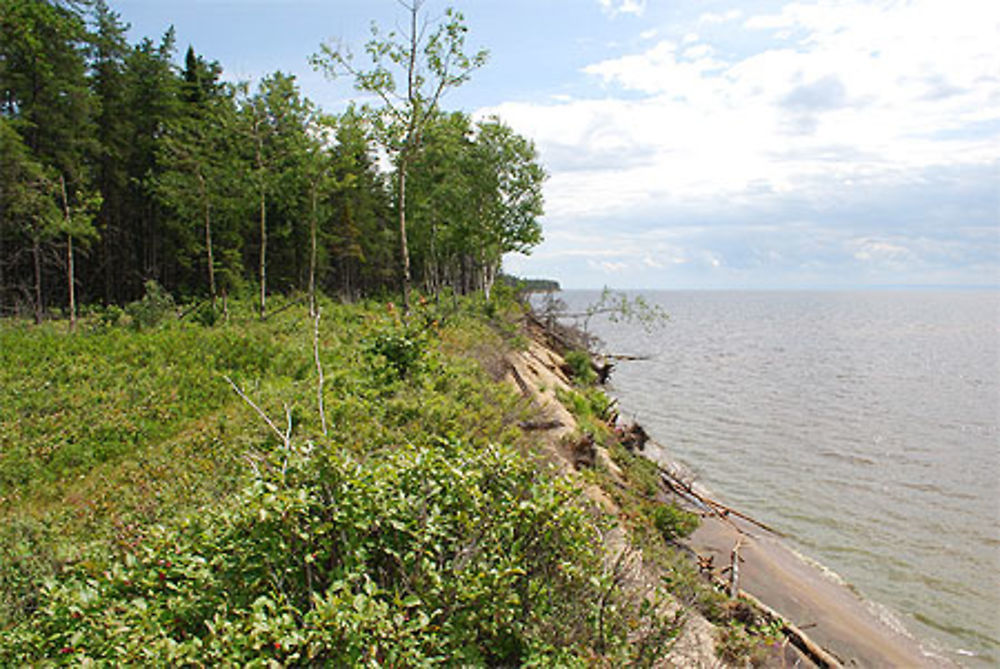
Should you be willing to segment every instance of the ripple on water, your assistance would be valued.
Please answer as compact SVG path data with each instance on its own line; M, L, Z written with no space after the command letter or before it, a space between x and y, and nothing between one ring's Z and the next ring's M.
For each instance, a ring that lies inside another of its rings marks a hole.
M597 323L595 331L616 352L653 352L655 360L619 366L613 381L624 411L635 411L649 432L729 502L779 527L792 530L809 553L813 551L850 582L901 612L925 634L984 658L1000 651L1000 631L995 626L1000 605L1000 483L996 474L1000 466L1000 329L1000 293L647 293L647 299L665 308L673 318L661 332L649 336L637 327Z

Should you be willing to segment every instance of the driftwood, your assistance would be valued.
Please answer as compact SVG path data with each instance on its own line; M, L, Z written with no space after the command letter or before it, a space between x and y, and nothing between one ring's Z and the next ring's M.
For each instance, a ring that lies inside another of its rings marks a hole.
M808 627L815 627L817 623L810 623L806 625L797 626L788 620L781 614L751 594L745 591L740 591L736 597L740 601L753 608L770 620L780 624L782 633L795 648L818 667L822 669L841 669L844 665L839 659L813 641L803 630ZM700 571L708 575L711 581L719 588L726 591L731 590L731 582L724 579L713 570L713 556L706 557L695 553L697 558ZM726 567L721 573L729 572L731 567Z
M539 420L537 421L521 421L517 423L518 427L527 431L542 431L555 429L565 426L560 420L549 420L543 421Z
M723 519L732 523L729 517L734 516L742 519L770 533L780 537L786 537L783 533L764 523L752 517L696 492L691 484L680 479L677 475L661 465L657 464L663 483L672 491L690 500L694 500L697 504Z
M741 560L740 554L740 550L743 540L742 534L735 544L731 552L730 558L731 562L730 567L730 585L729 589L731 598L737 598L740 592L739 585L739 564Z
M592 468L596 460L596 446L592 436L586 433L574 443L571 448L574 467L578 470L584 468Z
M637 423L633 424L624 428L622 432L620 440L623 447L630 451L643 451L646 445L650 440L649 435L641 425Z
M843 667L843 663L829 652L810 639L803 630L786 619L773 609L749 593L741 592L739 597L764 613L772 619L781 623L782 627L782 632L797 649L805 655L815 664L822 669L838 669Z
M597 376L597 380L600 385L606 384L614 368L613 363L609 362L598 363L596 360L591 360L591 367Z
M644 355L614 354L605 354L603 357L608 359L620 361L646 361L651 359L652 356Z
M509 368L513 379L520 389L523 396L530 398L532 395L530 387L515 366L511 365Z

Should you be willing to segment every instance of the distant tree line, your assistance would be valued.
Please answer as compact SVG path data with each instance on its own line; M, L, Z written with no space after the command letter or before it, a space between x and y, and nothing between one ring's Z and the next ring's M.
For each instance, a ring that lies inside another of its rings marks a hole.
M351 299L416 286L428 292L490 290L505 252L529 250L541 240L542 186L545 177L532 144L495 118L474 122L467 113L443 113L434 98L409 97L415 120L393 145L386 111L354 106L337 115L325 113L301 95L294 77L277 71L254 84L224 82L221 66L188 48L182 64L176 62L176 39L172 27L159 39L128 44L125 23L104 1L0 0L0 315L29 314L40 321L55 307L73 316L80 303L120 304L141 298L146 282L153 279L176 296L215 301L228 295L254 295L264 314L268 293L321 290ZM464 60L455 36L465 34L460 15L449 12L436 43L417 44L417 2L410 8L414 27L411 57L421 48L432 75L443 64L446 79L435 93L465 80L446 70L449 63L480 66L486 55ZM330 52L315 61L332 71L340 54Z

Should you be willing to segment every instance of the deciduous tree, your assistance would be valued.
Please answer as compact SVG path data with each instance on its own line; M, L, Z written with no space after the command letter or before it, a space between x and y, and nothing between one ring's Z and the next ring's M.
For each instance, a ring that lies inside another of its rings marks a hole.
M371 28L372 36L364 48L371 62L369 70L355 64L350 51L346 47L323 44L319 53L312 57L313 65L332 77L348 75L358 90L378 97L384 106L371 112L383 146L394 156L396 171L396 194L404 311L408 311L411 276L406 220L406 190L407 172L419 150L427 124L438 114L440 99L445 92L466 82L473 71L485 65L487 53L484 49L470 55L466 53L465 44L467 30L463 16L452 8L445 9L443 21L431 25L421 13L425 0L397 0L406 12L408 29L383 33L374 23Z

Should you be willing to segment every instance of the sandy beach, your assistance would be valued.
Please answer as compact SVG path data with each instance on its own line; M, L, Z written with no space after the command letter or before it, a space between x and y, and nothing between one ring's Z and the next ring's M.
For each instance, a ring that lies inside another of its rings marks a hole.
M733 546L740 542L739 587L773 609L844 666L867 667L945 667L955 666L945 658L928 653L918 642L873 603L865 601L833 574L806 560L788 547L780 537L733 515L722 516L702 511L702 523L696 532L684 543L701 558L710 559L715 574L727 579ZM686 503L688 507L696 511L694 504Z

